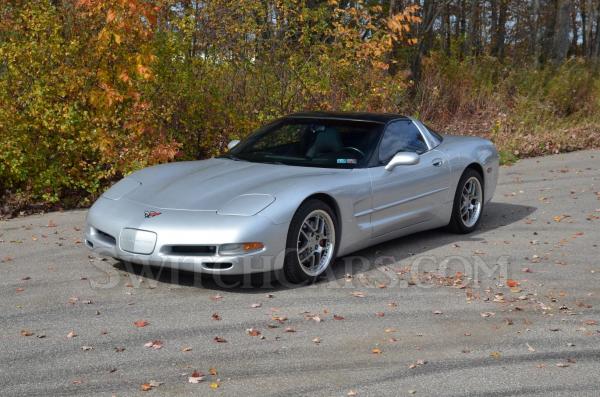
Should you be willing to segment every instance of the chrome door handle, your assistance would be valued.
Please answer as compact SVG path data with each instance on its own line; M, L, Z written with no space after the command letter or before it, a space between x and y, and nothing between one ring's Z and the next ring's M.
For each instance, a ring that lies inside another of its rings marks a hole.
M432 161L432 165L436 167L441 167L443 164L443 160L438 158L439 159L435 159Z

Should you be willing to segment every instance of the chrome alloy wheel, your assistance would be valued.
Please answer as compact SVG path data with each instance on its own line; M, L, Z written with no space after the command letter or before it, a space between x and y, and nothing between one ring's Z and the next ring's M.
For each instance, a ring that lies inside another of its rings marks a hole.
M464 184L461 195L460 216L463 223L466 227L471 227L476 224L481 214L482 204L482 188L479 179L475 177L470 177Z
M304 220L300 229L297 239L297 256L302 269L308 276L315 277L322 273L328 266L334 254L335 242L335 227L333 221L328 212L318 209L309 213Z

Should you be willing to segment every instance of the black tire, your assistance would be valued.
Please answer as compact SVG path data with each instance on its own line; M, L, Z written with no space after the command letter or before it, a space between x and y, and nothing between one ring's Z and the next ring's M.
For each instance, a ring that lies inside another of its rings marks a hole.
M339 230L337 216L330 206L320 200L314 199L309 199L300 206L294 215L289 228L286 243L286 254L282 274L286 281L294 284L311 283L317 280L320 276L326 272L329 267L335 260L339 243ZM298 237L302 226L307 216L317 210L323 211L328 214L333 223L335 240L333 244L333 254L327 264L319 274L313 275L307 274L300 262L297 252Z
M472 232L477 229L481 221L484 208L484 190L483 177L479 172L472 168L467 168L462 175L457 186L457 189L455 193L451 219L448 228L452 231L459 234L467 234ZM470 225L464 221L461 215L461 202L463 189L465 185L472 178L476 178L479 182L481 190L481 205L478 218L474 224Z

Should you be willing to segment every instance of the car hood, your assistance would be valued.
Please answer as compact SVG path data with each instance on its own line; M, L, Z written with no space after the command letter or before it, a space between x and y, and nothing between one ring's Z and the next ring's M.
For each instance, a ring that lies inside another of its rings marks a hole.
M276 196L281 189L293 188L300 178L304 178L331 174L339 170L255 163L218 158L208 160L170 163L144 169L133 174L129 178L142 182L132 191L123 195L122 199L137 202L150 208L204 211L216 211L241 195L256 194Z

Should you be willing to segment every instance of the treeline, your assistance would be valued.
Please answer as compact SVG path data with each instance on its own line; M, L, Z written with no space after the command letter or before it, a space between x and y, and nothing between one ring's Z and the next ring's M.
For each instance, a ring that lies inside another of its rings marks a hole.
M423 118L442 131L489 136L499 145L506 161L519 156L554 152L598 145L600 90L597 68L600 49L600 0L423 0L419 1L215 0L5 0L0 3L0 206L5 213L34 203L57 204L67 207L87 204L112 181L136 169L159 162L209 157L222 152L230 139L242 137L260 124L286 113L301 110L357 110L401 112Z

